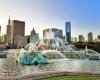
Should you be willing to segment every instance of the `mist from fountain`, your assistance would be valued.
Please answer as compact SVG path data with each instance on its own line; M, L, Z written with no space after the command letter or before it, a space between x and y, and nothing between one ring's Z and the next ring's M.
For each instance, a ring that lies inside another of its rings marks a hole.
M66 56L59 52L60 51L54 50L47 50L42 53L45 55L50 59L66 59Z
M64 44L66 43L62 42L64 41L58 38L52 38L46 39L48 38L40 40L36 43L38 44L34 46L34 44L32 43L28 44L28 49L26 50L32 50L33 48L33 50L37 48L38 46L42 44L48 46L47 49L48 50L57 50L61 52L63 54L68 58L74 58L78 59L76 58L81 59L86 59L88 54L86 53L93 53L94 52L94 54L98 53L92 50L86 48L85 50L81 50L81 51L76 50L75 46L71 45L72 44L66 45ZM50 34L51 34L51 33L50 32ZM93 52L90 52L91 51Z

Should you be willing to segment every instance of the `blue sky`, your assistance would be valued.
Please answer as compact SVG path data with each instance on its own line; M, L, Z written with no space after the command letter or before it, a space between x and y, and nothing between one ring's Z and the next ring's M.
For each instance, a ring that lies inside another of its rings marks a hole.
M11 20L19 20L27 22L26 23L25 29L26 28L25 34L27 35L31 33L30 32L34 26L36 32L40 33L40 37L42 37L42 30L46 28L49 28L54 27L59 29L63 29L64 31L65 23L66 21L70 21L72 26L72 37L76 37L80 34L83 34L86 38L87 33L89 32L93 32L95 37L98 35L96 34L100 34L100 0L0 0L0 24L2 27L2 34L6 33L6 28L8 17L11 16Z

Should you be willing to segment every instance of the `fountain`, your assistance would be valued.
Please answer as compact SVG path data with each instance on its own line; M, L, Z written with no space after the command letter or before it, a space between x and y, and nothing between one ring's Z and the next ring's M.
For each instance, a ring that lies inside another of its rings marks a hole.
M27 50L31 51L32 50L37 49L38 46L42 44L45 45L46 50L58 50L59 51L67 57L70 58L80 58L81 59L86 58L86 56L85 51L77 51L74 45L69 44L65 44L67 43L65 42L61 39L56 37L57 38L54 38L54 34L51 29L46 35L45 38L38 41L37 42L36 44L32 43L30 43L27 45L26 45L24 49Z
M27 78L28 75L28 79L30 75L34 75L30 77L34 78L32 77L35 75L46 75L47 73L54 72L64 71L65 72L84 72L96 73L100 74L100 60L90 60L94 58L95 59L93 56L99 56L99 53L96 52L92 50L86 48L85 50L77 51L74 45L68 44L67 44L60 39L58 38L53 38L53 36L49 38L48 37L38 41L35 43L31 43L27 44L24 48L20 49L10 49L3 52L7 54L7 58L3 59L0 59L0 77L10 77L14 76L21 80L24 75L25 78L23 79ZM30 60L27 60L31 63L27 63L26 58L24 60L23 57L26 57L28 54L28 57L31 57ZM34 60L34 54L30 54L32 51L36 53L40 52L38 53L40 54L36 54L36 58ZM45 50L42 49L44 48L40 48L40 50L38 50L38 47L41 46L42 44L45 48ZM36 65L28 65L31 64L35 64L35 60L36 61L40 64ZM42 63L41 65L41 62L45 62L46 61L50 64L46 64ZM29 64L27 65L21 65L23 64ZM49 33L49 37L50 35L52 33ZM43 51L39 51L41 50L43 50ZM17 60L17 64L16 62ZM45 57L47 58L44 58ZM37 60L38 59L40 60ZM23 63L24 62L26 63Z
M100 74L100 60L91 60L89 59L90 55L95 54L100 54L94 51L89 49L78 51L76 51L73 47L72 49L73 45L65 45L64 47L64 43L60 41L60 40L56 38L57 39L46 39L46 42L45 39L41 41L41 40L37 42L38 43L34 45L33 43L28 44L28 45L24 47L26 48L18 49L12 49L4 51L6 54L7 52L7 58L3 59L0 59L0 75L1 79L3 76L4 78L7 77L13 77L17 78L21 80L23 78L27 78L27 75L29 79L29 76L33 78L34 74L35 75L39 76L40 74L43 75L43 74L46 75L48 73L53 72L60 72L58 71L67 72L83 72L81 73L89 72L93 74L96 73ZM22 57L26 55L30 54L31 50L34 50L36 52L40 52L37 49L42 43L43 42L44 42L43 45L45 44L46 46L46 50L42 51L41 51L47 58L48 56L48 63L50 64L46 64L30 65L24 65L20 64L21 60ZM52 45L48 42L50 42L54 45L52 46L48 46L48 44ZM55 41L58 44L56 45L55 46ZM16 60L18 61L16 64ZM49 74L51 75L53 73ZM65 48L63 49L60 48ZM53 40L53 44L52 42ZM72 59L73 58L75 59Z
M35 43L31 43L27 44L24 48L20 49L12 49L4 51L5 52L7 52L7 58L15 58L18 62L22 62L21 58L26 55L31 54L29 53L33 50L36 52L38 52L37 48L42 45L44 45L45 49L44 52L42 51L44 54L45 52L44 56L45 54L48 58L52 56L53 59L53 56L56 60L57 58L55 56L55 54L59 54L59 56L62 55L64 56L65 54L66 58L68 58L73 59L71 58L75 59L73 58L78 59L88 59L92 60L94 56L95 61L96 60L99 60L100 58L99 52L98 54L96 51L95 51L88 49L87 50L87 46L85 50L78 51L75 47L74 45L64 43L61 39L57 38L55 38L51 37L53 38L48 38L39 40ZM46 53L51 53L49 54Z

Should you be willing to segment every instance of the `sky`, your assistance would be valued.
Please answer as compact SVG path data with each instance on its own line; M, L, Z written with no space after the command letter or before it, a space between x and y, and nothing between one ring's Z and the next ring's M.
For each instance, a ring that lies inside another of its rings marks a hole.
M32 30L34 26L35 31L40 34L40 37L42 37L42 31L43 29L52 28L52 27L64 30L63 33L64 34L66 33L64 31L65 27L65 22L69 21L71 22L72 36L73 37L78 37L79 34L83 34L86 38L88 32L93 32L94 36L94 38L97 37L98 34L100 34L100 0L0 0L0 22L2 35L6 33L6 26L8 21L9 15L11 18L11 20L16 20L25 21L25 35L29 35L31 30Z

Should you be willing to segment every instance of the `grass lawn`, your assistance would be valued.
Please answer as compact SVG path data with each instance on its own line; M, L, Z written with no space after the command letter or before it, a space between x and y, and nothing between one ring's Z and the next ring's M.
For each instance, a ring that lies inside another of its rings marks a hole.
M53 77L45 79L41 79L44 80L100 80L100 76L60 76L58 77Z

